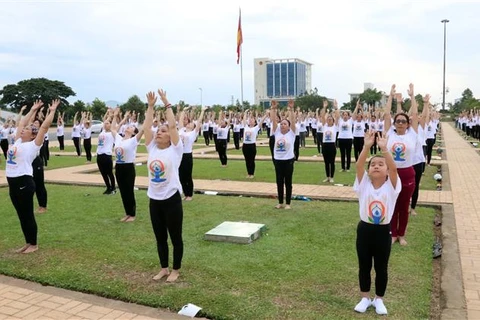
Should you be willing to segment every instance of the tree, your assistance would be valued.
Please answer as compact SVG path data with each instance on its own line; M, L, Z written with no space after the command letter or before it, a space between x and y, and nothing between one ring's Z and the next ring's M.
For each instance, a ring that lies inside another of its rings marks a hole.
M95 98L95 100L90 104L89 104L87 109L92 113L93 119L99 119L103 120L103 117L107 110L108 109L105 103L97 98Z
M469 110L480 107L480 101L476 99L475 98L472 91L468 88L464 90L462 94L462 98L453 105L451 109L452 112L457 114L463 111Z
M318 89L314 87L314 90L305 93L301 95L295 99L295 106L300 108L303 112L310 110L313 111L317 109L318 108L322 108L323 104L323 101L327 99L327 98L318 94Z
M8 105L13 108L14 112L18 112L23 105L27 105L28 109L32 106L35 100L40 99L45 103L48 103L54 99L61 99L63 105L70 105L66 99L71 96L75 96L76 94L70 87L66 86L63 81L51 80L44 78L33 78L28 80L23 80L15 84L9 84L4 86L0 93L2 96L0 103Z
M134 112L137 114L137 120L142 121L144 120L144 116L146 109L145 101L144 103L137 95L132 95L127 101L127 102L120 106L120 108L123 114L128 111ZM139 119L138 115L139 116L143 119Z
M366 104L371 105L375 106L376 104L376 102L380 102L382 98L383 93L375 88L373 89L366 89L359 97L361 102L364 103L368 103Z

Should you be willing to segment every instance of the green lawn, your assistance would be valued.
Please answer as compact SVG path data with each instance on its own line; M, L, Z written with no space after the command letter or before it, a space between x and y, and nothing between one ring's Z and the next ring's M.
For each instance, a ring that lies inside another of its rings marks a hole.
M104 196L102 188L76 186L69 188L48 184L49 212L38 217L40 251L29 255L14 254L13 250L24 244L19 222L5 188L0 189L0 206L2 210L2 223L0 227L0 273L45 284L178 311L185 303L193 303L203 308L200 315L216 319L344 319L377 317L372 308L364 315L356 314L352 309L359 300L358 269L355 247L356 226L358 222L358 204L345 202L295 201L291 211L273 209L275 203L273 199L195 195L192 202L184 203L184 234L185 252L180 282L170 285L151 281L151 277L159 271L155 242L148 215L148 204L145 190L137 192L138 220L127 225L118 221L123 215L120 195ZM434 209L418 208L418 216L411 218L407 238L410 244L406 247L394 246L390 260L389 281L385 302L391 319L425 319L429 317L432 285L432 265L431 250L434 237L432 227ZM267 233L253 244L248 245L208 242L203 239L203 234L223 221L247 221L267 224Z

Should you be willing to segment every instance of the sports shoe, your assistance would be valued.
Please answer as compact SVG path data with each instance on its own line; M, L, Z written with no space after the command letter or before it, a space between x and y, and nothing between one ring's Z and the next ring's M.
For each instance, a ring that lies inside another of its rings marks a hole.
M332 183L334 183L334 179L332 178L330 178L329 182Z
M116 194L116 189L112 189L114 190L111 190L109 194L112 195Z
M112 191L108 189L104 191L103 194L106 195L110 194L111 192Z
M362 313L366 312L367 309L372 305L372 301L368 298L364 297L365 298L362 298L360 302L355 306L354 310L357 312Z
M322 181L322 182L326 183L324 182L329 182L330 180L331 179L327 177L327 178Z
M387 310L384 304L382 299L380 298L375 298L372 302L372 304L375 308L376 313L380 315L387 315Z

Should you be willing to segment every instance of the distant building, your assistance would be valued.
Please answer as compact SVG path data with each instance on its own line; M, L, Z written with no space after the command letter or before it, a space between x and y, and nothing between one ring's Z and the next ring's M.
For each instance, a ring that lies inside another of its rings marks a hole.
M255 105L261 105L268 106L272 98L282 103L286 103L290 99L294 98L311 91L312 83L312 75L311 68L312 64L303 60L295 58L278 59L262 58L256 58L254 61L254 89Z
M383 92L382 91L382 96L380 102L377 102L375 106L376 107L382 106L386 105L386 103L388 99L388 95L387 95ZM350 101L356 101L363 92L361 93L349 93L350 99ZM375 87L373 83L364 83L364 91L368 90L366 89L371 89L371 90L375 89ZM365 110L365 106L364 104L364 108Z

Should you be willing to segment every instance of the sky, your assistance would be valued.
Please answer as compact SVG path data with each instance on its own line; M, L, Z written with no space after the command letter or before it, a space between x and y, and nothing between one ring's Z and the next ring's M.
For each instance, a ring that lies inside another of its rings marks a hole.
M170 0L154 1L0 1L0 87L27 79L41 77L62 81L76 92L76 96L68 100L90 102L96 98L124 102L134 94L145 100L145 93L163 87L172 103L182 100L189 104L226 105L241 98L241 68L236 62L236 41L239 7L242 11L243 99L254 103L253 58L298 58L312 63L312 87L316 87L321 95L336 99L341 103L349 101L348 93L362 92L364 82L373 83L378 90L389 92L392 83L406 96L409 83L415 83L416 93L430 94L434 103L442 102L444 26L440 21L448 18L446 69L447 103L459 98L464 89L470 88L476 97L480 97L480 1L435 0L431 1L346 1L274 0L216 1Z

